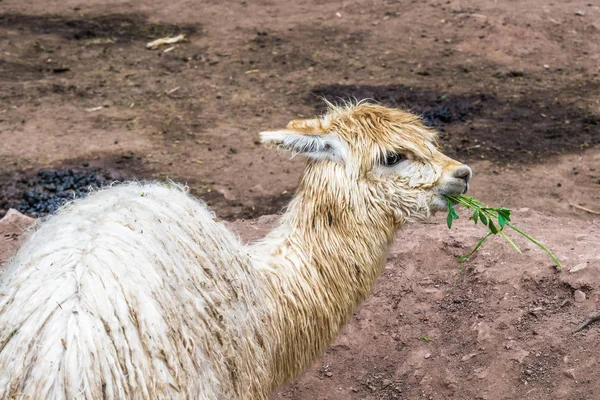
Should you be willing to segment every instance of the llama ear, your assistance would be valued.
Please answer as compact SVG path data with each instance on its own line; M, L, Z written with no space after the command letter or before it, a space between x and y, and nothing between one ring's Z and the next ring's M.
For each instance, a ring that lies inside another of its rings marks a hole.
M343 141L335 134L328 133L322 134L316 134L312 133L308 134L302 132L303 128L295 128L294 130L290 129L275 131L260 132L260 135L262 143L284 149L291 152L295 155L300 154L316 160L329 160L342 163L345 163L347 151Z
M321 120L317 118L312 119L293 120L288 123L286 127L288 129L296 131L300 133L312 133L316 134L323 133L326 131L323 125Z

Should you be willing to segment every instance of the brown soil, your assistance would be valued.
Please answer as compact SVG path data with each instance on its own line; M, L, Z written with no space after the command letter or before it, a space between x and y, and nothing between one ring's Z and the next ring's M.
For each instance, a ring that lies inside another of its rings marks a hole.
M557 253L567 268L557 272L546 254L530 243L516 239L525 254L519 255L498 238L486 243L460 274L456 257L468 253L483 232L462 218L448 233L443 216L438 216L428 223L410 225L398 234L383 272L370 297L352 317L349 323L323 357L296 381L279 392L274 399L508 399L593 399L599 388L597 366L599 324L573 334L580 323L596 310L600 296L600 253L597 248L600 238L600 220L587 223L565 217L557 217L523 208L514 214L521 227L534 233ZM262 217L255 221L237 221L232 226L243 238L254 239L262 236L273 223L274 217ZM574 295L576 289L586 294L583 300ZM575 265L582 269L569 271Z
M472 193L487 202L534 210L517 214L523 226L555 248L569 267L589 261L587 271L597 271L598 216L569 204L600 211L600 7L588 1L554 2L535 1L350 1L325 4L311 0L294 2L279 0L165 3L155 0L112 3L73 0L34 2L0 0L0 216L20 203L39 171L73 169L80 174L95 168L110 179L172 179L187 182L193 193L205 199L222 218L233 220L277 213L292 194L303 161L258 146L256 133L323 110L320 96L334 101L364 97L414 110L439 130L443 151L470 164L475 172ZM449 234L442 226L414 225L402 234L391 256L385 277L336 343L314 367L276 398L391 398L592 399L600 392L595 364L597 325L574 336L568 332L598 303L598 278L592 273L583 288L587 301L575 304L571 297L578 284L567 280L579 275L553 272L544 256L534 249L519 257L497 242L476 258L454 287L455 256L469 248L478 234L461 224ZM148 51L144 44L157 37L186 33L188 41Z
M524 254L518 255L501 240L491 240L470 260L462 274L458 268L457 257L468 252L483 232L463 218L448 232L442 215L427 223L411 225L398 234L384 270L369 299L353 315L349 323L323 357L298 379L274 395L273 399L509 399L593 399L590 395L599 389L597 363L599 328L597 324L574 334L575 329L595 310L600 299L600 254L596 246L600 239L600 220L585 223L566 217L557 217L523 208L514 214L521 227L531 232L553 249L567 268L557 271L546 255L531 243L516 239ZM0 223L0 266L15 250L31 220L11 211ZM273 225L278 216L263 216L256 220L237 220L230 225L244 240L260 239Z

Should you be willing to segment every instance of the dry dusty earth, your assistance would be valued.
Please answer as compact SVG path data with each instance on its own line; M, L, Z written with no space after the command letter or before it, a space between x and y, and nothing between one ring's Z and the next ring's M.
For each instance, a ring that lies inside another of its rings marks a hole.
M331 348L308 372L273 397L277 399L560 399L600 399L599 345L600 323L572 335L573 329L600 305L599 215L581 209L600 210L600 5L586 1L404 0L321 2L311 0L181 1L148 1L51 0L32 2L0 0L0 217L17 207L34 218L52 210L63 198L82 193L85 185L125 179L173 179L185 182L226 220L250 219L233 223L248 240L272 224L273 217L257 217L278 213L293 191L303 161L258 146L257 132L286 125L287 121L322 112L321 96L333 100L364 97L413 110L440 131L441 145L449 155L470 163L475 172L471 193L485 201L514 208L517 222L556 251L567 268L557 273L545 255L520 241L527 250L523 255L513 254L501 241L490 242L459 277L455 257L467 251L481 233L462 220L448 233L440 216L429 224L409 226L399 235L384 273L372 295ZM149 40L184 32L188 41L154 50L144 48ZM15 245L18 228L4 221L0 246Z

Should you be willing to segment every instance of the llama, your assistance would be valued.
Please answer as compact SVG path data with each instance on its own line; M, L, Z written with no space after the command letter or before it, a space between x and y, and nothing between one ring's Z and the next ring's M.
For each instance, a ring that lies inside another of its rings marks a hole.
M435 144L435 132L425 127L416 115L369 103L330 108L321 118L289 122L286 129L261 133L261 142L308 157L295 195L276 228L261 241L245 246L204 205L176 184L130 182L103 189L67 205L39 225L26 240L0 279L0 398L65 399L267 399L271 392L304 370L328 346L360 302L365 299L382 268L395 231L407 221L422 220L447 207L443 194L459 195L467 190L472 170L440 153Z

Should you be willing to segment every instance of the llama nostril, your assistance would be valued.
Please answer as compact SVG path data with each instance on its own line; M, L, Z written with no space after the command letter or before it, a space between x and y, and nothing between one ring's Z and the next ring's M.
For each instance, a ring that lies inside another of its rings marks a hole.
M472 173L471 169L467 166L464 166L464 165L459 167L452 173L453 177L464 180L468 183L471 179Z

